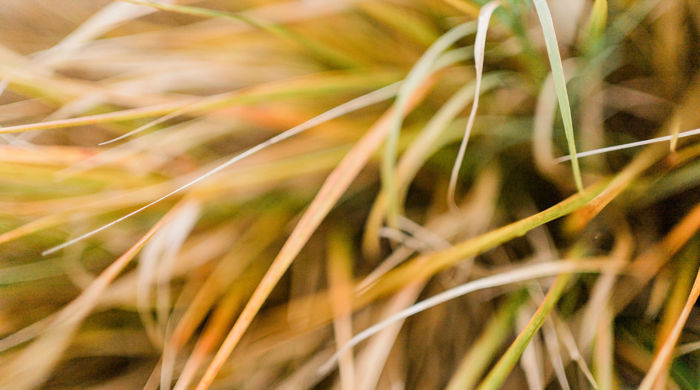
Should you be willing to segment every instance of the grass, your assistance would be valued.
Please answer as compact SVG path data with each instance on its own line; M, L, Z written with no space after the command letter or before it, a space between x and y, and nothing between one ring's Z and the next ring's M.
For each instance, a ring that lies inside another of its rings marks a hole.
M267 1L76 1L58 4L9 0L0 13L0 388L349 389L520 389L539 382L547 388L697 389L700 358L697 300L700 293L698 173L700 112L699 8L694 2L641 0L547 2L543 0Z

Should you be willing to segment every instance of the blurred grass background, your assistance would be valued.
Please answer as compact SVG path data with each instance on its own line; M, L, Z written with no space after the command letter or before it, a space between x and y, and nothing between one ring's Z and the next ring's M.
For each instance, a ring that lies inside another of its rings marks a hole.
M700 126L700 3L694 0L500 0L491 19L476 23L485 0L112 1L2 0L0 20L0 389L190 389L526 389L700 389L700 312L694 303L700 293L700 166L698 137L681 135ZM416 303L457 286L472 286L488 286L392 323L334 360L334 354L358 333ZM570 162L554 161L575 149L580 152L668 135L666 141L579 159L583 186L578 190ZM450 178L476 92L481 96L451 205ZM272 137L286 138L291 128L295 136L251 150ZM474 41L489 26L484 48ZM483 78L474 70L483 55Z

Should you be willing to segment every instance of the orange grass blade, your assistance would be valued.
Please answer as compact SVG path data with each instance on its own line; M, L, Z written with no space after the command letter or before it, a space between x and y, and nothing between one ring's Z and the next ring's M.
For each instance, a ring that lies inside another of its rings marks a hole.
M627 283L623 283L616 294L613 300L615 304L615 310L620 311L629 304L639 291L652 279L668 260L680 250L700 229L700 204L697 204L681 221L677 223L667 235L662 240L639 255L628 267L630 273L636 277L633 279L628 279Z
M340 228L336 228L329 236L328 242L327 273L330 297L332 302L333 316L333 325L336 344L339 348L352 338L352 268L353 264L352 249L348 232ZM356 390L355 365L352 351L348 351L345 355L341 356L339 364L340 370L340 390Z
M684 326L700 294L700 272L698 272L693 287L684 307L671 332L666 339L654 360L650 369L640 385L639 390L650 390L663 371L668 365L672 357L674 348L680 336Z
M208 389L219 371L247 329L272 290L291 264L294 259L333 206L342 195L388 134L394 114L390 108L375 124L368 132L353 148L329 176L275 259L232 328L198 385L197 390L203 390ZM411 102L413 106L420 102L427 92L433 82L428 82L412 96Z

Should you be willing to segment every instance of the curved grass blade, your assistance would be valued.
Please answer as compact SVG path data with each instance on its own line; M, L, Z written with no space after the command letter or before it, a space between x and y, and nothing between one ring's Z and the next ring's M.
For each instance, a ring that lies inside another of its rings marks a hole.
M462 87L447 100L426 124L416 139L403 154L397 165L395 174L396 186L398 195L399 209L403 209L403 204L410 184L417 173L427 159L437 151L442 144L440 138L444 131L459 113L473 99L476 85L472 82ZM380 191L376 198L365 224L362 244L364 253L372 257L378 256L380 245L378 232L383 222L387 206L387 197L385 191ZM504 75L500 73L486 75L483 80L482 92L493 89L503 84Z
M488 25L492 15L496 8L500 6L500 1L492 1L482 7L479 15L474 48L475 70L476 72L474 97L465 132L460 145L459 151L450 176L449 184L447 194L447 203L451 208L456 209L455 196L456 187L459 171L461 167L471 131L473 127L478 107L483 70L485 46Z
M398 141L403 120L407 110L409 99L422 82L427 79L440 55L458 40L474 32L476 27L475 23L469 22L453 28L438 39L423 55L407 75L395 102L394 106L391 131L387 139L382 159L381 169L382 185L384 191L387 195L387 219L390 226L395 226L398 213L398 193L395 183L395 166L397 157Z

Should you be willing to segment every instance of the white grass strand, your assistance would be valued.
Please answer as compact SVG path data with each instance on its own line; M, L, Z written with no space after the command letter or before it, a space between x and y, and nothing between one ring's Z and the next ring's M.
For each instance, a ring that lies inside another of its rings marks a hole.
M549 356L551 365L562 390L571 390L571 387L568 381L565 370L560 343L555 326L552 318L550 318L545 320L542 328L544 344Z
M338 357L368 338L396 322L448 301L476 291L529 280L566 273L577 272L581 273L590 272L597 272L603 269L616 266L608 260L589 260L585 261L571 260L563 260L561 261L545 262L521 267L517 269L496 274L469 282L443 292L432 297L419 302L372 326L354 336L347 344L338 349L331 359L321 368L320 372L326 372L337 363Z
M236 163L270 146L299 134L311 128L346 114L391 98L396 95L401 84L397 82L364 95L340 105L288 130L281 133L237 155L181 186L153 201L133 211L98 228L42 252L44 256L49 255L94 235L145 210L154 205L210 177Z
M680 138L688 137L696 135L700 135L700 128L692 130L679 133L676 135L663 136L650 139L612 146L591 150L575 154L579 158L595 155L631 148L637 147L650 144L667 141L671 141L675 138L673 137ZM571 160L571 155L566 155L553 160L557 163L565 162Z
M582 355L574 337L568 325L561 320L558 316L554 316L553 318L556 329L562 342L572 360L575 361L593 389L596 390L600 388L595 378Z
M184 107L163 116L147 123L137 128L126 133L116 137L103 142L98 143L98 146L104 146L121 140L132 136L138 133L142 132L176 117L183 115L189 111L196 105L191 104Z
M681 345L677 347L674 356L676 357L695 352L696 351L700 350L700 341L695 341L697 342L693 342Z
M475 70L476 72L474 97L472 106L464 136L462 139L457 157L451 173L447 195L447 202L450 207L457 209L455 201L455 193L458 176L464 157L471 131L473 127L477 111L483 71L483 67L486 37L489 23L491 16L495 10L500 4L498 1L492 1L482 7L479 15L474 47Z

